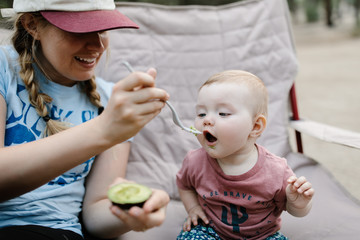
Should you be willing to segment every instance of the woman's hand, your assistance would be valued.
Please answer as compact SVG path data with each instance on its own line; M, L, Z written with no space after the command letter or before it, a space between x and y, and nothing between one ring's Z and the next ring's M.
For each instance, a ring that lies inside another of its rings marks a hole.
M169 96L167 92L161 89L155 87L156 69L150 68L147 73L141 72L134 72L116 84L113 88L112 94L110 98L107 106L102 114L98 117L101 122L100 126L105 138L110 143L119 143L135 135L139 131L160 112Z
M166 213L166 207L170 200L169 196L166 192L162 190L152 189L153 192L150 198L147 200L142 208L136 206L132 207L127 211L123 210L113 204L110 208L111 212L116 216L126 225L132 230L137 231L145 231L151 228L161 225L165 219Z

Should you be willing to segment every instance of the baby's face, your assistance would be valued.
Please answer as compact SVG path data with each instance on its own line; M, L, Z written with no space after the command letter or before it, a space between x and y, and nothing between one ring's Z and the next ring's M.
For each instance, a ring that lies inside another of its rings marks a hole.
M197 116L195 120L195 128L204 133L197 136L200 143L210 155L215 158L222 158L234 154L240 153L251 146L248 140L250 132L252 131L254 123L251 95L248 88L244 84L230 83L215 83L215 84L204 86L199 93L196 108Z

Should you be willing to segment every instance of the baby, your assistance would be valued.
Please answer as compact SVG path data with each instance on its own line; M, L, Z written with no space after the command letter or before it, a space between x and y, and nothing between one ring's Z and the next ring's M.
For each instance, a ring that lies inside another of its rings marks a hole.
M281 225L280 214L285 210L294 216L301 217L307 215L311 208L311 200L315 191L305 177L296 177L288 165L286 159L276 156L255 142L266 127L268 96L266 88L261 80L256 76L248 72L237 70L229 70L214 75L200 87L196 108L197 116L195 120L195 127L203 133L196 136L203 148L191 151L186 155L182 167L177 175L177 183L182 201L189 214L177 239L267 239L288 239L279 232Z

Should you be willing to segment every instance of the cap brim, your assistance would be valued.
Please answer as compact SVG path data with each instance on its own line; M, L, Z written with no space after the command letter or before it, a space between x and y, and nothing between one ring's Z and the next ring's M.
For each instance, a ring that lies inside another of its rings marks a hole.
M116 10L98 10L94 11L72 11L74 12L66 11L41 11L42 16L52 24L61 29L68 32L81 33L94 32L103 31L120 28L139 28L137 24L136 24L127 17Z

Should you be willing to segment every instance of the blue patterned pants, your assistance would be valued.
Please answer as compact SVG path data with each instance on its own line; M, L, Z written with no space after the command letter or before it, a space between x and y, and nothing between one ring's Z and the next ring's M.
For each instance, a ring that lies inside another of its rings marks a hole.
M198 240L196 239L205 240L221 240L221 239L217 233L211 227L207 226L197 225L197 226L193 228L189 231L184 232L183 229L180 233L177 238L177 240ZM282 234L283 233L277 232L276 233L266 238L265 240L287 240L289 239Z

